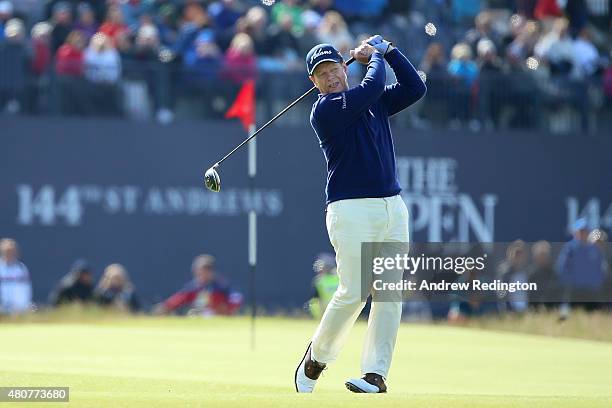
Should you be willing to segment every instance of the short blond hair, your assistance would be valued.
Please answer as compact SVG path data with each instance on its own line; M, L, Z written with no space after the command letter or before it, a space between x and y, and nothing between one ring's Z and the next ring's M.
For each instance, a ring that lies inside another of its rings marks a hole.
M451 58L454 59L464 59L462 58L471 59L472 57L472 51L469 45L465 43L459 43L454 46L453 47L451 51Z
M100 292L109 289L111 285L113 278L118 277L122 280L125 288L130 289L132 288L132 284L129 278L126 268L122 265L118 263L108 265L105 269L104 272L98 284L97 288Z
M248 34L244 33L237 33L233 38L230 44L230 48L237 51L242 54L252 54L254 51L254 47L253 42L251 38Z

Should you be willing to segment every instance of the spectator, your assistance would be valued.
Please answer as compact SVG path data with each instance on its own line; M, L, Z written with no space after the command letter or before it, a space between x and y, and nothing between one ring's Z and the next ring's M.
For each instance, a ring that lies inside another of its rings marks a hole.
M592 244L596 245L600 250L602 254L603 265L602 267L605 277L602 293L604 294L602 301L607 303L609 309L612 305L612 248L608 241L608 234L602 229L597 228L590 232L587 241Z
M137 312L141 309L140 302L136 294L134 286L130 280L126 270L121 264L111 264L105 270L94 292L94 297L97 303L102 306L115 308L122 311Z
M564 290L564 300L577 306L585 308L588 312L599 308L600 294L605 277L603 268L604 262L600 249L594 244L587 241L589 230L585 219L580 218L573 224L573 239L566 243L562 249L557 261L558 266L557 271Z
M134 45L130 53L130 58L141 62L145 62L149 64L159 61L159 53L161 49L161 41L159 31L155 25L151 24L147 24L141 26L136 33L136 36L134 41Z
M473 54L477 52L477 46L480 41L484 39L487 39L493 42L496 48L501 44L499 36L492 30L493 16L491 11L482 11L475 17L475 27L467 31L464 42L471 46Z
M476 64L472 59L472 53L470 47L464 43L459 43L452 48L451 55L451 59L447 69L452 79L448 93L448 97L447 102L451 119L450 128L457 129L461 126L463 122L470 120L471 126L475 131L477 126L472 120L471 116L472 104L472 87L478 76L478 68Z
M503 65L502 60L498 57L496 47L492 40L491 42L488 38L484 38L479 41L477 45L478 65L478 70L481 75L485 73L501 73L503 69Z
M441 109L444 110L443 115L447 114L446 110L448 94L447 68L448 64L443 45L438 42L432 42L427 48L419 65L419 70L423 72L428 87L427 94L427 98L423 98L419 103L415 104L413 109L418 112L418 117L414 121L414 125L418 127L428 127L431 125L426 121L438 115Z
M501 102L504 96L503 90L497 85L503 70L502 60L497 55L496 48L493 42L487 38L482 38L477 45L479 73L479 93L478 98L480 118L488 129L491 129L498 120L502 106Z
M265 10L261 7L256 6L248 10L244 18L239 19L236 25L236 33L245 33L251 38L254 46L255 54L260 56L263 55L272 55L272 50L268 34L266 27L268 22L268 18ZM228 45L231 40L230 38Z
M15 18L8 21L5 25L4 30L5 40L0 43L0 109L4 108L7 112L15 114L19 112L23 106L26 88L28 81L28 73L30 70L30 54L25 43L25 37L24 26L21 20Z
M98 28L95 18L95 14L93 8L87 3L80 3L77 9L77 20L74 29L80 32L83 36L86 42L89 42L92 36L96 33Z
M434 42L429 45L419 66L419 69L423 71L427 76L440 77L447 72L447 63L443 46L440 42ZM428 95L430 92L428 89Z
M51 38L52 26L45 22L41 22L34 25L31 31L33 56L32 61L32 69L35 75L39 76L45 73L50 67L52 55L51 50Z
M65 43L57 50L56 59L56 71L58 75L79 77L83 75L83 50L85 43L83 35L78 31L73 31L68 36Z
M199 33L203 31L212 29L211 19L207 12L198 3L191 3L184 7L183 15L183 19L180 25L177 40L173 47L175 54L180 55L184 55L187 50L192 46Z
M527 57L531 55L538 39L539 33L537 24L533 21L527 21L519 20L511 25L514 38L508 46L506 50L506 55L510 63L522 68Z
M167 3L162 5L154 19L154 23L158 29L161 43L168 48L177 41L176 20L176 8L172 3Z
M319 26L319 30L318 34L320 42L327 43L332 45L341 51L340 48L346 48L347 44L350 46L354 41L342 16L337 11L328 11L324 16Z
M554 269L550 243L546 241L538 241L532 245L532 263L528 269L528 277L529 283L535 283L538 289L529 293L529 300L530 306L536 307L543 306L548 308L559 301L560 292L556 273Z
M338 275L336 273L336 268L335 259L333 255L326 253L322 253L317 256L313 265L313 269L316 275L312 282L313 290L312 297L307 304L311 316L316 319L320 319L337 288L339 283Z
M254 79L256 75L256 59L251 38L246 34L242 33L238 33L231 42L230 46L225 55L224 60L224 77L237 84L239 84L249 79Z
M599 58L598 52L591 40L591 37L589 29L585 28L580 31L578 37L574 40L573 47L573 55L574 59L573 64L573 78L582 79L590 77L595 73L598 68Z
M199 255L194 260L192 264L193 279L179 291L162 303L158 304L154 309L154 313L159 314L164 314L177 311L182 308L188 308L188 314L209 315L230 315L236 313L242 303L242 296L238 293L231 290L221 279L216 276L215 269L215 259L210 255Z
M110 8L119 6L122 17L122 22L124 22L130 32L134 32L138 29L141 18L149 15L155 11L153 9L155 1L147 0L132 0L128 1L122 0L112 0L108 1Z
M237 0L216 0L211 3L208 8L208 12L214 22L216 29L222 31L233 30L236 23L243 13L243 10L240 4Z
M121 62L118 53L109 37L101 32L92 37L89 45L84 53L85 77L90 81L94 83L111 84L117 83L121 75Z
M0 43L3 39L4 41L5 23L13 17L13 6L11 2L7 0L2 0L0 3Z
M121 8L115 6L108 9L107 15L105 20L99 28L99 32L107 35L111 40L114 46L117 47L122 39L122 38L126 36L128 32L128 26L124 23L124 19L123 14Z
M32 303L32 287L29 272L25 264L19 261L19 249L17 243L12 239L2 239L0 242L0 314L13 314L26 312L31 309Z
M97 33L92 38L88 47L84 53L85 78L90 82L90 87L89 98L92 106L98 114L115 116L120 114L119 107L118 82L121 76L121 61L119 55L110 38L102 33Z
M528 281L527 269L528 263L528 257L527 246L523 240L517 240L508 246L506 254L506 260L499 265L497 272L497 277L503 282L521 282L523 283ZM499 305L502 312L507 310L517 312L525 312L528 306L528 294L524 291L517 291L513 293L505 293L500 299Z
M66 42L68 36L72 30L73 18L71 8L68 2L64 1L60 1L53 6L53 11L51 24L53 25L52 38L52 45L53 51L55 51Z
M55 61L55 70L57 74L58 100L58 108L60 112L67 115L72 114L76 114L80 115L91 114L94 110L91 106L87 87L83 77L84 69L84 60L83 49L85 45L83 35L78 31L73 31L68 36L65 43L57 50Z
M303 10L298 0L281 0L274 5L271 12L272 22L278 25L281 24L285 15L290 16L290 22L291 30L294 34L299 36L303 31L303 27L302 14Z
M320 15L315 12L311 10L306 10L303 14L304 32L297 38L298 44L298 51L299 55L306 55L310 49L314 46L319 43L318 34L318 27L322 19Z
M298 41L292 30L292 21L290 15L286 14L280 17L279 24L272 27L269 31L270 44L273 44L271 57L276 67L269 64L264 68L260 58L260 67L269 71L289 71L298 69L302 67L302 58L297 55L297 51L299 47Z
M448 66L448 71L450 75L458 79L463 84L468 87L472 86L478 76L478 67L472 59L472 52L468 45L464 43L459 43L454 46L451 52L451 60Z
M72 303L85 303L93 300L93 270L87 261L83 259L79 259L75 261L70 270L61 280L57 288L50 294L49 299L50 303L55 306Z
M167 50L162 48L158 29L152 24L144 24L138 29L133 46L125 56L126 67L125 72L126 80L144 81L146 85L146 93L143 97L148 96L153 102L153 108L158 114L169 106L168 96L165 92L164 84L167 84L169 80L165 63L160 60ZM133 102L136 109L142 109L143 105L150 106L145 102L137 100Z
M573 54L574 50L574 44L568 32L568 20L564 18L559 18L554 21L553 29L547 34L539 40L534 49L536 55L547 62L553 75L568 75L572 70L574 58Z
M198 36L194 44L194 48L188 51L184 59L185 66L190 70L190 79L202 84L202 82L210 84L218 78L218 74L222 64L222 54L218 46L214 41L214 37L211 31L204 31Z

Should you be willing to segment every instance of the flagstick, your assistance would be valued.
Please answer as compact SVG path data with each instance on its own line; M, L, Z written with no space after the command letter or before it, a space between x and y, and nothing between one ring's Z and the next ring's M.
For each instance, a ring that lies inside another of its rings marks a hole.
M248 249L248 254L250 269L250 287L251 309L251 349L255 350L255 329L256 313L255 290L255 275L257 259L257 216L255 210L249 210ZM256 139L252 139L248 146L248 167L249 183L251 191L254 192L254 183L257 170L257 163ZM252 135L256 129L255 124L249 125L249 135Z

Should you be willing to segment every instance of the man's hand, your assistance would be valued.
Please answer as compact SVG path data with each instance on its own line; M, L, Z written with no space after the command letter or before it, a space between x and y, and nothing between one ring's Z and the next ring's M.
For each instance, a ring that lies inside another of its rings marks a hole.
M367 65L369 61L370 57L376 50L374 47L364 42L358 46L358 47L350 51L350 55L355 58L355 60L365 65Z
M392 43L384 39L383 37L379 35L375 35L365 40L366 43L372 46L379 52L384 56L386 53L393 49Z

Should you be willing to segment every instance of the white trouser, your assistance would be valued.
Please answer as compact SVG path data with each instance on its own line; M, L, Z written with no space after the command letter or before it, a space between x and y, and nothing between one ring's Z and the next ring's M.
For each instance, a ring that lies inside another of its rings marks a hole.
M362 294L361 279L361 242L408 242L408 211L401 197L397 195L390 197L340 200L329 204L327 208L326 224L331 243L335 250L339 285L324 313L312 340L312 358L322 363L328 363L335 360L347 337L350 330L365 304ZM386 378L390 367L402 310L401 292L389 302L387 290L385 302L377 302L377 290L370 289L373 298L362 355L361 366L362 373L376 373ZM396 256L382 253L378 256ZM401 279L401 270L398 275L395 280Z

